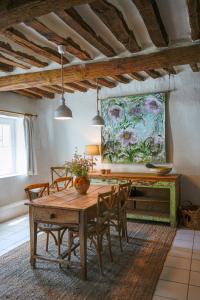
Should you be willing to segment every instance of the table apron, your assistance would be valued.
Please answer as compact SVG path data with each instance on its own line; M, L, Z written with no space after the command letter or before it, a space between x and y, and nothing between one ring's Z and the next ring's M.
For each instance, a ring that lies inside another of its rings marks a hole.
M79 224L79 211L55 208L35 207L34 206L32 207L33 211L33 217L34 221L39 222L44 222L54 224Z

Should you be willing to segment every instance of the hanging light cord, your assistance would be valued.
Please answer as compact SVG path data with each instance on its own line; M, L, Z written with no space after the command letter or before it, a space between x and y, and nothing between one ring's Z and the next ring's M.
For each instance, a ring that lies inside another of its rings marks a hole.
M97 91L97 101L96 99L97 103L97 113L99 116L98 100L99 102L99 92L98 79L96 79Z
M61 52L61 78L62 92L62 100L63 104L65 104L64 95L64 80L63 65L63 52Z

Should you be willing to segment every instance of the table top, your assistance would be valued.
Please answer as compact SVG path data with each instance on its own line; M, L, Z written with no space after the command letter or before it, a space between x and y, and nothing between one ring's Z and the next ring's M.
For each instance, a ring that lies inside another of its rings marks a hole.
M35 199L26 203L27 205L35 207L56 208L72 210L85 210L97 204L97 198L99 193L103 193L109 191L112 187L108 185L91 185L86 195L82 195L78 194L76 190L73 188L69 188L68 190L54 193L50 195Z

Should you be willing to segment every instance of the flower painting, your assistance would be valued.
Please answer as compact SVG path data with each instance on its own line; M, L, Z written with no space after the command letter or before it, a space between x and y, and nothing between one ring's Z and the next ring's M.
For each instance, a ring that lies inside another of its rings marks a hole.
M134 96L119 97L106 99L101 101L101 105L102 115L106 124L102 130L102 157L104 162L117 163L145 163L149 162L160 163L166 162L165 143L165 93L157 93L155 94L150 94Z

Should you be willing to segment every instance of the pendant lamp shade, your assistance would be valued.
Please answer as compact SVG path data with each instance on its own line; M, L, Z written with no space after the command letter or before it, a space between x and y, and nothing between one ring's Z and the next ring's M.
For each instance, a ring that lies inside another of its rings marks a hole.
M99 111L98 111L96 116L92 119L92 124L90 125L94 126L103 127L105 124L104 119L100 116Z
M60 120L64 120L71 119L72 117L72 113L71 109L67 106L66 107L64 96L62 96L62 103L56 110L54 114L54 119Z
M99 97L99 93L98 80L97 82L97 97L96 102L97 110L97 114L92 120L92 121L91 125L94 126L99 127L103 127L105 124L104 120L100 115L98 107Z
M65 52L65 49L63 45L59 45L58 47L58 51L61 55L61 76L62 90L62 94L61 99L62 103L55 111L54 115L54 119L61 120L73 119L72 118L72 112L70 108L65 104L64 89L63 71L63 56Z

